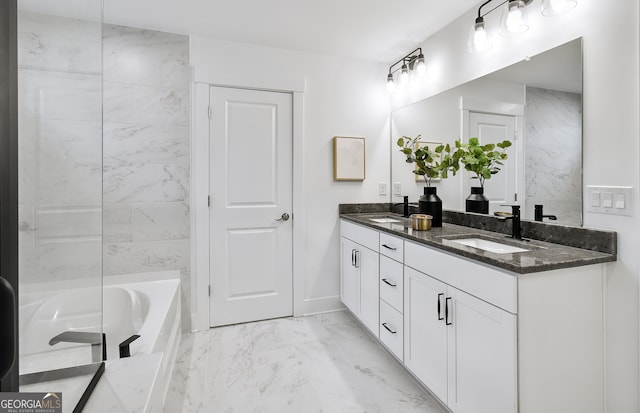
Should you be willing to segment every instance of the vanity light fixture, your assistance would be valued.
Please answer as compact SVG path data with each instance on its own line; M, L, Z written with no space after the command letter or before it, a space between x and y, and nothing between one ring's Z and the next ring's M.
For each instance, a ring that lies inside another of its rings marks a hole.
M481 9L494 0L489 0L482 3L478 10L478 15L470 31L467 46L470 53L482 52L491 48L492 42L491 30L486 24L484 18L488 14L504 5L501 21L501 35L506 36L514 36L526 32L529 28L527 6L534 0L504 0L495 7L483 14ZM542 5L542 14L545 16L553 16L564 13L574 8L577 4L577 0L543 0Z
M503 12L502 17L502 29L501 34L504 36L509 36L518 35L525 32L529 29L528 18L528 12L525 6L529 3L524 0L509 0L506 7Z
M393 64L389 68L389 72L387 76L387 89L391 94L397 89L403 89L409 84L411 79L422 79L426 74L426 65L424 56L421 47L420 46ZM396 79L393 74L399 72ZM396 67L402 63L400 68Z

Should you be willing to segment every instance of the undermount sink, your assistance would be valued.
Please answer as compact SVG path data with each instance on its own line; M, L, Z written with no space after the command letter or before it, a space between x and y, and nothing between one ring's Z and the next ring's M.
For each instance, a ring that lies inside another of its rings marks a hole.
M384 218L370 218L371 221L378 223L398 223L403 221L394 218L390 218L386 217Z
M479 238L465 238L463 239L459 239L447 240L450 242L464 245L479 249L498 254L506 254L511 253L526 252L530 250L526 249L483 239Z

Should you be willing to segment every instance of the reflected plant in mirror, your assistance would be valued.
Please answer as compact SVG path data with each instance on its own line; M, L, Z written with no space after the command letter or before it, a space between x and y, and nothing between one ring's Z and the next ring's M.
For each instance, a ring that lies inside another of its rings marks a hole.
M451 166L454 176L459 169L460 164L464 165L465 169L475 175L471 179L477 179L481 187L484 188L484 182L500 171L504 161L509 157L505 150L513 145L509 140L505 140L496 144L492 143L481 145L477 137L469 138L469 143L463 143L459 140L454 141L457 149L452 156L452 162Z

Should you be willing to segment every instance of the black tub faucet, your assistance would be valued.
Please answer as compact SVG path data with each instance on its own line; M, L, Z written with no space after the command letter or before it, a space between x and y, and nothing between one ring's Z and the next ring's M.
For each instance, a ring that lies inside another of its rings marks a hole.
M499 218L502 220L512 220L512 231L511 238L519 240L522 240L522 229L521 224L520 205L502 205L505 206L510 206L512 209L512 215L510 216Z
M534 205L534 220L540 222L542 222L544 218L547 218L551 220L557 220L557 216L553 215L544 215L543 212L543 205L539 204L535 204L537 205Z

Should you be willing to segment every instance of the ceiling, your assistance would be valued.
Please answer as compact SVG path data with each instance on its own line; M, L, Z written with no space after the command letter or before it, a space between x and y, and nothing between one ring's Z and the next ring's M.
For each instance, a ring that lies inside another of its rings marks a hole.
M470 9L478 5L478 0L297 0L104 0L104 22L178 33L200 35L218 39L281 48L352 57L379 62L390 63L409 52L424 40ZM84 9L90 9L97 0L20 0L21 8L28 6L30 10L74 17Z

